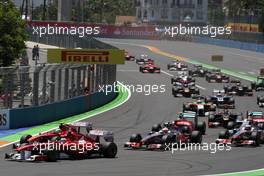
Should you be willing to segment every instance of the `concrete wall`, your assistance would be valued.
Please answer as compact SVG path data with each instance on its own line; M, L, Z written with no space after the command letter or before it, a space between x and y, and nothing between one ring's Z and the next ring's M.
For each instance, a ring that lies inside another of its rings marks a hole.
M45 105L36 107L32 107L21 109L13 109L9 110L10 129L33 126L42 124L62 119L68 117L86 112L104 105L110 102L117 97L117 93L113 93L106 95L102 92L98 92L87 96L82 96L78 97L68 100L60 102Z
M251 51L264 53L264 44L259 44L243 42L230 40L220 39L215 39L207 37L195 37L193 40L194 42L207 44L221 46L225 47L234 48L245 50L247 50Z

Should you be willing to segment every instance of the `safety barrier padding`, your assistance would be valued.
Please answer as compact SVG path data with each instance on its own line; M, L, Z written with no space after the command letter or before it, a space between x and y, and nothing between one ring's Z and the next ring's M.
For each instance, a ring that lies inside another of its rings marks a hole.
M10 109L10 129L20 128L25 127L34 126L54 121L62 119L68 117L86 112L104 105L110 102L115 99L118 94L113 92L106 95L104 92L97 92L87 96L82 96L67 100L40 106L32 107L17 109Z

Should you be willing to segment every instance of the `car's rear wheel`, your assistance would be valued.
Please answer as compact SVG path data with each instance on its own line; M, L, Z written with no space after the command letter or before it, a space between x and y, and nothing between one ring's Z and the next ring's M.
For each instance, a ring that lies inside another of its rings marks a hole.
M200 131L193 131L191 134L191 143L199 144L202 143L202 135Z
M115 158L115 157L117 153L117 146L116 144L112 142L107 142L109 143L104 143L102 146L102 152L104 157L109 158Z
M141 135L139 134L133 134L130 138L130 142L134 142L139 143L142 139Z
M259 146L261 142L260 135L261 134L256 131L254 131L253 133L252 131L251 138L251 139L255 141L256 142L252 145L256 146Z
M198 122L197 126L197 130L200 131L202 135L205 135L206 129L206 123L204 122Z
M162 128L160 124L155 124L154 126L153 124L151 131L155 132L159 132Z
M219 135L219 139L228 139L229 138L228 131L226 130L224 131L220 131Z
M58 153L55 151L45 151L43 152L47 157L47 162L56 162L58 158Z

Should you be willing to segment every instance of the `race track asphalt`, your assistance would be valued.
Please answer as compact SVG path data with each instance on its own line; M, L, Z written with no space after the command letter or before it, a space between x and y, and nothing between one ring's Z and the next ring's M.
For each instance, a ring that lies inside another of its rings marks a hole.
M170 58L162 57L151 52L145 48L134 46L114 43L118 47L123 48L136 55L147 54L153 58L156 64L162 68L166 73L156 74L143 74L139 73L137 63L128 62L124 65L118 66L117 79L127 85L165 85L166 91L163 93L154 93L150 95L144 95L144 93L133 93L129 101L121 106L115 109L89 119L95 127L102 128L113 131L115 135L115 141L118 143L119 149L117 158L113 159L96 158L84 160L63 160L56 163L21 163L4 161L4 159L0 160L0 175L7 176L19 175L32 176L56 175L65 176L105 176L173 176L178 175L185 176L194 175L213 174L242 171L263 168L264 153L264 145L258 148L246 147L232 148L231 151L217 151L214 155L208 151L177 151L173 154L168 151L164 152L134 151L124 150L122 146L127 141L132 133L140 133L144 134L150 129L153 124L168 121L175 119L177 113L181 111L182 103L191 100L183 98L174 98L171 94L170 74L175 74L166 70L166 66L171 60ZM206 62L210 62L209 58L205 57L214 54L221 54L225 55L225 62L220 64L237 71L248 72L258 69L264 62L263 54L256 53L221 47L222 51L215 46L186 43L182 42L151 41L135 40L117 40L107 39L108 42L112 41L117 42L145 44L151 45L172 53ZM245 113L248 110L258 110L256 102L256 95L253 97L236 97L236 108L235 112L241 112ZM209 84L202 78L197 78L197 84L202 87L201 94L206 95L211 95L214 88L222 88L224 84ZM204 137L204 142L211 143L215 141L221 129L208 129L207 133ZM0 156L3 157L5 152L10 152L11 148L7 147L0 150ZM244 65L249 62L250 60L250 65ZM206 121L206 118L199 118ZM239 57L237 54L244 55ZM248 54L251 58L246 57Z

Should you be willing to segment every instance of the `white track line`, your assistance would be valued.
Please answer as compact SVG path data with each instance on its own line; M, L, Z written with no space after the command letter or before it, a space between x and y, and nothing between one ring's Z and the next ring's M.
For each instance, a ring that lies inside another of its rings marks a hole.
M139 70L125 70L119 69L121 70L117 70L117 72L139 72Z

